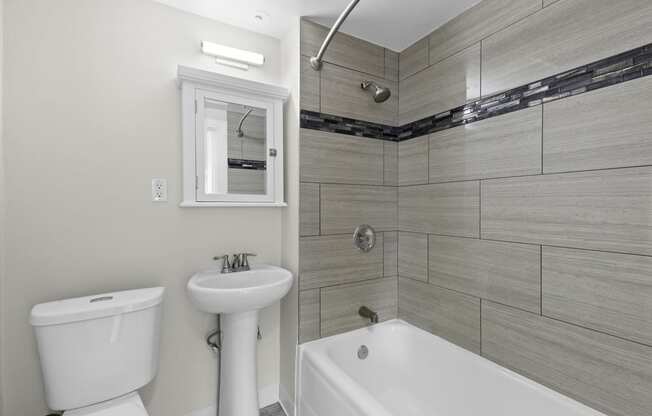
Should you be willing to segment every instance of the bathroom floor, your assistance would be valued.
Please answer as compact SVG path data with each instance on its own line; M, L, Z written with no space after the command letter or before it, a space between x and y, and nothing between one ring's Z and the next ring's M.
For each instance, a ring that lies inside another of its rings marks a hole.
M279 403L276 403L261 409L260 412L260 416L286 416L286 415Z

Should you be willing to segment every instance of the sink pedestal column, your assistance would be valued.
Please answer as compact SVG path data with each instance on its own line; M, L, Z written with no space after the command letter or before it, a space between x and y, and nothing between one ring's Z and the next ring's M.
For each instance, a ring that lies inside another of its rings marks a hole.
M221 314L222 345L221 356L221 370L220 379L221 383L220 416L259 416L259 409L257 391L256 349L257 345L258 311L251 311L241 313Z

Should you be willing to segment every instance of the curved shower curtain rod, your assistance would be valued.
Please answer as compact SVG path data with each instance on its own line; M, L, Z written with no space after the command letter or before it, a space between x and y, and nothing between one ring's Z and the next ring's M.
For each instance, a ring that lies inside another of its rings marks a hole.
M360 0L352 0L346 8L338 18L331 29L327 35L316 56L310 57L310 64L313 69L317 71L321 70L322 66L322 60L325 53L332 39L339 29L342 24L346 19L351 12L356 6Z

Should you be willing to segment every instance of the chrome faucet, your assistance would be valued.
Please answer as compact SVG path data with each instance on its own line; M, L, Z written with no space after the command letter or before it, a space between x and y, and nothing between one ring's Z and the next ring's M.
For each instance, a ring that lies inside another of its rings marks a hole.
M369 320L371 324L375 324L379 322L379 318L377 313L374 311L365 306L361 306L358 311L358 313L360 316Z
M250 270L248 258L252 256L257 256L253 253L240 253L238 254L232 254L232 260L229 260L229 255L216 256L212 259L216 261L222 259L222 264L221 273L224 274Z

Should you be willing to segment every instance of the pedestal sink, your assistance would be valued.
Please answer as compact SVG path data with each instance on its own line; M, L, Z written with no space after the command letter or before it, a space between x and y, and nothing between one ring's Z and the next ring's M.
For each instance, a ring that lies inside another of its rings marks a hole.
M258 311L278 301L288 293L292 284L292 274L288 271L278 267L266 265L257 265L246 271L222 274L219 270L210 270L195 274L188 283L187 290L192 301L199 310L209 313L221 314L222 336L221 363L221 372L220 376L221 390L219 416L259 416L256 380L256 351L258 316Z

